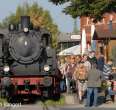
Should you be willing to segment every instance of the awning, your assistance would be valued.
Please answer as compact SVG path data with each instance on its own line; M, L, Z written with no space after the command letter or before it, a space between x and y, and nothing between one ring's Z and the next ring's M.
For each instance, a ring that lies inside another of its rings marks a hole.
M66 55L77 55L81 54L81 49L80 45L76 45L76 46L71 47L62 51L58 53L59 56Z

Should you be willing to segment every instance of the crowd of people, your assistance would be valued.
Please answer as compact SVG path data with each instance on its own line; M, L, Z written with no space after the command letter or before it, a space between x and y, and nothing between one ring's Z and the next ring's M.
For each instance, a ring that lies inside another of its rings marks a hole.
M93 102L93 105L96 106L99 104L97 103L98 97L98 92L102 85L104 81L106 85L108 85L110 86L107 86L106 91L108 91L111 86L111 79L110 79L112 72L112 60L110 59L109 61L105 62L104 55L101 54L97 55L96 55L94 51L92 51L88 54L73 56L74 55L68 56L67 56L63 59L60 60L58 66L59 64L59 68L62 74L62 79L60 87L61 87L61 91L67 91L65 92L70 93L73 91L71 90L76 90L77 95L78 97L79 103L82 103L84 98L86 97L86 102L85 106L91 106ZM104 92L106 93L105 96L106 100L109 95L108 92ZM93 101L92 100L93 97Z

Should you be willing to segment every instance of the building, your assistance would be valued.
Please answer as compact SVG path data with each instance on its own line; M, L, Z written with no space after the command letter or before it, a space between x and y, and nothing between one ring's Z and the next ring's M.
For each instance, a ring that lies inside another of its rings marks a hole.
M108 60L108 58L112 58L116 63L116 57L115 59L116 55L116 13L112 12L113 13L107 13L103 15L103 19L99 22L98 21L95 25L92 21L93 20L88 17L81 17L80 21L81 29L81 33L83 29L85 29L87 38L86 37L87 41L86 43L91 45L93 39L93 41L96 41L96 50L95 48L96 53L100 53L99 52L105 55L106 60ZM92 35L92 25L96 26L95 27L94 33Z
M79 45L81 40L81 37L82 36L78 35L71 33L60 33L58 36L57 40L58 42L58 47L57 51L59 52L63 50L67 49L76 45Z

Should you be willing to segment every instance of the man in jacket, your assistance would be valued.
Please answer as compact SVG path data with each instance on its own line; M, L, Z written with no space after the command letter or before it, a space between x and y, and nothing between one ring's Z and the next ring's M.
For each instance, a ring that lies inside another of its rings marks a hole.
M89 70L87 78L88 79L87 86L87 97L86 106L89 106L87 107L91 106L92 101L91 98L92 100L91 96L92 97L94 98L93 103L94 106L97 106L98 92L98 90L101 86L101 75L102 75L101 71L96 68L97 67L96 63L93 63L91 67L91 70ZM94 95L92 96L92 92Z

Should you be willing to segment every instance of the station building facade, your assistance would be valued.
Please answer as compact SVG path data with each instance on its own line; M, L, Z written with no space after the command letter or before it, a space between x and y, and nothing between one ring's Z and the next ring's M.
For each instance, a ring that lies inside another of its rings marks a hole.
M80 20L80 26L81 32L82 34L82 30L85 29L87 42L86 41L87 45L89 44L90 46L92 42L91 42L92 40L96 41L96 48L95 50L97 54L100 53L104 54L106 61L110 58L112 58L114 61L116 65L116 13L112 12L113 13L106 13L103 15L103 19L100 21L96 23L94 23L91 21L93 20L88 17L81 17ZM92 34L92 25L96 26L95 27L95 29L93 35Z
M59 52L74 46L79 45L80 45L81 41L81 37L80 34L70 33L60 33L58 36L57 40L58 42L58 46L57 51Z

